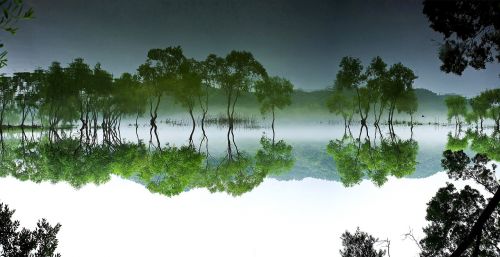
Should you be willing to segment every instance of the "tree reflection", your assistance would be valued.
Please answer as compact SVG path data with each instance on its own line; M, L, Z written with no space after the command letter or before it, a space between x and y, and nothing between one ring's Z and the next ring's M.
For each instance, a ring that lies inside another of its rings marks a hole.
M400 178L410 175L416 170L416 158L418 150L418 144L414 139L402 140L391 131L389 138L384 138L381 132L379 141L375 138L372 142L367 132L367 137L361 138L363 128L361 128L358 138L354 138L351 134L345 134L341 139L333 140L327 145L327 151L334 159L341 182L346 186L352 186L358 184L366 177L373 181L377 186L381 186L387 181L387 177L390 175Z
M64 182L78 188L90 183L98 185L105 183L111 179L111 175L115 175L141 183L150 191L168 196L173 196L194 188L206 188L212 192L226 192L235 196L250 191L261 183L268 174L282 173L290 170L295 162L292 153L292 147L281 140L273 144L270 139L263 137L260 141L261 147L254 155L238 150L233 136L227 139L230 147L222 158L213 158L208 151L208 141L205 139L206 149L197 149L191 142L185 146L171 146L167 144L163 147L151 149L141 141L137 143L132 143L121 140L110 141L104 138L100 141L86 140L86 136L68 136L66 132L57 137L49 136L51 132L44 132L37 138L30 139L22 135L18 137L14 135L2 141L0 167L0 176L11 176L23 181L27 180L37 182L49 181L53 183Z

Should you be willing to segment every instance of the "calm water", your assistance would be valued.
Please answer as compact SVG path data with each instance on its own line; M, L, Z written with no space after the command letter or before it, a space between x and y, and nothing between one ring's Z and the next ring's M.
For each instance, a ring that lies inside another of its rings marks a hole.
M272 147L272 131L266 128L252 129L236 128L228 146L227 128L207 127L208 146L198 127L189 148L190 128L161 124L158 131L161 151L155 143L149 145L150 135L149 127L139 128L137 136L135 127L123 127L118 136L123 144L136 145L138 139L145 144L140 147L148 152L166 152L165 157L150 157L147 163L129 152L113 163L118 154L103 153L106 157L90 163L91 167L73 174L55 174L41 169L50 157L44 149L45 133L33 132L4 134L4 148L3 157L8 159L0 180L0 200L16 210L15 218L20 220L23 226L33 227L39 218L45 217L52 223L62 223L58 251L64 256L338 256L341 233L347 230L353 231L357 227L378 237L391 239L391 255L396 256L416 256L417 248L411 240L404 240L402 235L412 229L418 238L422 237L421 228L425 226L426 203L449 179L441 170L440 161L443 150L462 146L465 131L455 137L454 127L419 126L410 131L409 127L396 127L393 136L386 127L379 131L369 127L368 134L355 127L345 134L343 127L320 124L276 127L275 143L282 148ZM109 173L98 172L89 176L89 170L100 170L98 166L109 160ZM64 133L78 138L77 130ZM186 174L194 164L198 168ZM115 141L113 149L120 149ZM73 155L82 162L81 155ZM159 172L154 169L163 169L168 172ZM57 143L50 147L59 149ZM371 173L365 169L379 170ZM176 151L168 149L191 149ZM354 153L354 158L345 153ZM460 186L464 182L453 182ZM499 145L492 145L493 150Z

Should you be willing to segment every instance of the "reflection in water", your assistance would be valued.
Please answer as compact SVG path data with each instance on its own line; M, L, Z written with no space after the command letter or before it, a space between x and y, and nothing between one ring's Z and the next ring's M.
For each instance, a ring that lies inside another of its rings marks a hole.
M494 131L489 134L481 130L474 130L468 129L465 133L459 130L456 130L453 135L451 131L448 134L446 148L448 150L454 151L465 150L470 147L470 151L471 150L478 153L486 154L491 159L496 161L500 161L500 131Z
M324 148L324 143L331 135L331 127L307 128L312 132L298 136L295 130L281 130L282 135L288 141L280 140L273 141L271 135L262 136L258 130L240 130L228 129L226 133L215 128L209 128L212 133L203 133L197 143L184 141L187 137L177 136L182 127L172 127L173 133L158 132L161 145L144 143L142 139L148 139L150 128L136 131L137 126L123 131L104 132L100 130L97 137L95 132L81 135L79 130L37 131L33 132L13 131L1 134L0 175L5 176L9 175L21 180L61 182L65 181L77 188L89 183L98 184L106 183L112 174L140 183L153 192L171 196L196 188L205 188L213 192L226 192L232 195L240 195L253 189L267 177L283 180L301 180L305 178L315 178L338 181L347 186L354 186L367 178L380 187L391 177L427 178L439 170L439 159L442 149L455 145L461 145L451 149L456 150L469 146L471 151L487 153L493 161L499 159L499 133L471 131L450 133L433 127L417 128L417 140L407 127L384 130L363 127L355 134L348 132L342 136L343 128L333 131L339 135ZM221 134L214 135L212 129Z
M407 140L402 140L391 130L389 137L384 138L380 130L375 130L375 136L372 142L366 129L366 137L362 137L363 127L361 127L358 138L354 138L351 133L344 135L341 139L331 140L327 147L327 151L334 159L341 182L346 186L352 186L360 183L364 177L370 178L376 185L381 186L387 181L387 176L391 175L400 178L412 174L416 169L417 161L418 143L411 138ZM378 140L376 139L377 131L380 136Z
M261 138L260 143L261 147L254 155L238 149L233 133L232 129L228 133L228 143L226 155L222 157L212 157L209 152L206 134L197 150L191 140L188 145L178 147L168 145L161 147L159 143L155 148L148 147L141 141L137 143L124 142L124 140L107 140L105 136L101 142L89 140L84 136L50 136L53 132L42 133L38 138L33 137L29 139L23 133L20 138L13 137L7 140L2 140L0 170L0 176L10 175L21 180L28 180L36 182L49 181L54 183L64 181L77 188L89 183L98 185L109 181L112 174L133 180L144 185L152 192L160 193L167 196L172 196L193 188L206 188L212 192L226 192L232 195L240 195L251 190L260 184L268 174L277 174L289 171L293 167L294 159L292 152L292 147L281 140L276 143L265 137ZM201 147L204 142L205 147Z

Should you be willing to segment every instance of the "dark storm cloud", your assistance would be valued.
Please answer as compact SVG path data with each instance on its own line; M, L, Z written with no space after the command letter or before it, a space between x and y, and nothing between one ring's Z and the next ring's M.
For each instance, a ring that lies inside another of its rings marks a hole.
M271 74L287 77L298 87L305 89L321 89L332 84L341 57L347 55L359 57L366 63L374 56L379 55L390 64L400 61L414 70L419 77L415 87L424 87L441 93L450 92L472 95L483 89L499 86L499 65L491 65L487 71L468 70L462 77L440 72L437 49L441 36L429 29L426 17L422 13L422 7L420 1L287 1L259 0L255 1L217 0L110 1L92 0L32 0L31 4L36 12L36 20L21 23L18 34L5 40L9 55L9 65L4 72L32 69L39 66L47 67L54 59L66 64L76 57L83 57L90 63L102 62L103 67L118 75L123 72L134 72L140 63L144 62L147 49L181 44L187 56L203 59L209 53L224 55L233 49L251 51L265 66Z

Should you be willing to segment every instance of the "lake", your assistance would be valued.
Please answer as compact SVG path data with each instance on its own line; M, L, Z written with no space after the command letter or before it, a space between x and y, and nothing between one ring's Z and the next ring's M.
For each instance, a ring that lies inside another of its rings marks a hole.
M38 218L46 218L52 224L61 223L58 251L64 256L320 256L337 256L341 245L340 236L345 230L354 231L357 227L381 239L391 239L390 250L392 256L418 256L415 242L402 236L412 230L416 238L423 238L422 228L426 225L426 204L447 181L461 187L472 182L452 181L441 169L442 151L463 148L468 154L483 146L474 132L456 132L454 126L415 126L412 131L409 126L395 126L392 132L387 127L362 129L354 126L347 132L342 125L319 124L277 125L274 138L271 128L252 128L236 127L232 135L223 127L207 126L205 139L198 126L191 142L187 141L191 132L191 127L158 124L157 138L148 126L122 126L121 131L103 136L99 130L95 142L81 143L78 129L59 132L56 136L41 131L11 131L3 134L3 170L0 174L0 200L16 210L14 217L27 227L34 227ZM490 143L489 147L496 151L499 145Z

